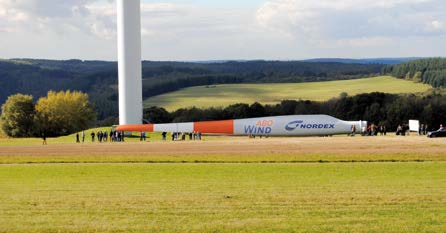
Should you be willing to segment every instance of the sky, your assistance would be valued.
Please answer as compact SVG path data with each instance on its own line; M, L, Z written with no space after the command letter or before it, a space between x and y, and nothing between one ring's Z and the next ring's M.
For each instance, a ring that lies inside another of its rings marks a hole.
M207 0L141 0L142 46L142 59L147 60L191 61L256 59L275 60L295 60L313 58L372 58L395 57L431 57L446 56L446 0L440 0L224 0L219 1ZM116 0L0 0L0 58L34 58L57 59L109 60L117 60L116 23Z

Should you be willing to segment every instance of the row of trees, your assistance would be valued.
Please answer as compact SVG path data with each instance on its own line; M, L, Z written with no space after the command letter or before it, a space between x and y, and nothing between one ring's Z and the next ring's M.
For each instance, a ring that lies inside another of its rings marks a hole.
M403 78L410 79L416 81L420 81L431 85L434 87L446 87L446 58L431 58L429 59L424 59L416 60L394 65L384 67L382 71L383 73L391 75L398 78Z
M164 108L152 107L144 110L144 118L153 123L181 122L215 120L234 119L269 116L300 114L327 114L345 120L365 120L376 125L385 125L390 130L395 130L400 123L407 123L409 119L417 119L429 125L431 130L446 122L446 96L434 93L424 96L419 96L411 94L405 95L388 94L376 92L377 93L362 94L354 96L348 96L345 92L336 98L323 102L296 100L285 100L278 104L272 105L263 105L259 103L247 104L239 103L223 108L209 108L205 109L191 108L179 109L169 113ZM29 95L18 94L10 96L2 108L2 114L0 118L1 128L8 136L17 137L40 136L43 132L48 136L56 136L70 134L89 127L95 122L95 113L92 105L88 100L88 95L80 92L56 92L50 91L47 96L39 99L35 105L33 97Z
M0 117L0 122L2 130L9 136L14 137L20 137L39 136L43 133L48 136L56 136L65 135L79 131L93 125L96 118L96 114L93 109L93 105L88 101L88 95L80 92L63 91L59 92L49 91L46 97L42 97L35 104L31 95L16 94L8 97L7 101L2 106L2 113Z
M202 109L194 108L180 109L169 113L165 109L156 107L149 108L144 110L144 118L154 123L179 122L232 119L268 116L302 114L327 114L345 120L366 120L371 124L386 125L389 130L395 130L398 125L403 123L407 123L409 119L418 119L422 122L428 124L432 129L446 122L446 96L435 94L425 96L407 95L398 95L381 93L377 93L362 94L354 96L348 96L344 93L339 98L335 98L325 102L308 101L300 100L285 100L278 104L274 105L263 105L258 103L254 103L250 105L241 103L232 105L225 108L212 108Z

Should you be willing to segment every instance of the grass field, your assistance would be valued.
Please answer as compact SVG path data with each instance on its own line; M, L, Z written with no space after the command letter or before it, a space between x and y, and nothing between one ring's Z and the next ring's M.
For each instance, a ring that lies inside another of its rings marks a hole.
M201 141L171 142L135 142L139 139L124 143L97 143L75 144L72 135L67 138L54 139L57 143L41 146L38 138L35 145L28 145L30 139L18 139L12 143L4 142L0 149L0 232L446 232L446 154L444 150L446 143L442 138L432 139L413 135L406 137L389 136L375 137L321 137L249 139L245 137L215 137Z
M72 164L0 165L0 231L5 232L206 232L397 232L446 232L446 163L343 163L337 164Z
M362 79L336 81L301 83L267 84L237 84L217 85L208 87L202 86L186 88L178 91L148 98L144 102L145 107L154 106L164 107L168 110L175 110L179 108L195 106L198 107L222 107L237 103L246 103L250 104L256 102L264 104L274 104L287 99L297 100L299 99L320 101L327 100L334 97L338 97L343 91L351 95L380 91L386 93L418 93L426 91L432 87L428 85L386 76L379 77Z

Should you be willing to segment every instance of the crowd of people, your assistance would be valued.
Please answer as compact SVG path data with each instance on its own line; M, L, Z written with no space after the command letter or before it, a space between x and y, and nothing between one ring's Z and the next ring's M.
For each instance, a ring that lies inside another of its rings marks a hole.
M361 136L375 136L379 135L383 136L387 135L387 127L384 125L380 125L380 126L373 124L366 126L362 127L361 132ZM410 133L410 129L408 124L403 123L397 126L396 132L395 132L397 136L402 136L409 135ZM418 131L418 135L427 135L429 129L428 124L420 124ZM356 131L356 126L352 124L351 132L350 136L354 136ZM440 130L443 126L444 125L440 125Z
M396 135L403 136L408 135L410 134L410 130L409 125L405 124L399 124L397 128ZM429 130L429 128L428 124L423 124L425 123L421 124L420 123L418 130L418 135L427 135ZM442 126L443 125L440 125L440 129Z
M380 126L373 124L370 125L362 127L360 133L361 131L361 136L378 136L378 134L382 136L388 135L387 134L387 127L384 125L380 125ZM356 129L356 125L352 125L351 130L350 136L355 136L357 128Z
M124 142L125 137L125 133L123 131L119 131L111 130L109 133L106 131L99 130L96 134L93 130L90 134L91 140L91 142L95 142L95 140L100 143L109 141L112 142ZM85 141L86 136L85 131L80 132L76 133L76 143L84 143Z
M90 134L91 142L95 142L101 143L109 141L110 142L124 142L125 138L125 134L124 131L116 131L112 129L110 132L100 130L95 133L93 130ZM188 138L190 141L195 140L202 140L202 134L199 132L191 132L187 133L183 132L173 132L171 135L173 141L184 141ZM76 143L84 143L86 136L85 130L80 132L76 133ZM146 141L148 137L145 131L140 132L140 141ZM162 132L162 140L165 141L167 140L167 132Z
M384 136L387 135L387 127L384 125L376 126L378 125L372 124L370 126L369 124L367 128L363 127L363 128L361 131L361 135L366 136L376 136L379 134L380 136Z
M185 141L187 137L188 137L190 141L195 140L201 140L202 138L202 134L199 132L188 132L190 133L182 132L173 132L171 136L172 137L172 141ZM165 141L168 133L164 132L162 134L162 140Z

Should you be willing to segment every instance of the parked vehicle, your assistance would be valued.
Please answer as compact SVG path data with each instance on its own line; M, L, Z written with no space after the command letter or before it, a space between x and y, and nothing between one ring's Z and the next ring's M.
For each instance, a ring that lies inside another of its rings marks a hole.
M446 137L446 128L442 128L436 131L428 132L427 137L431 138L440 137Z

